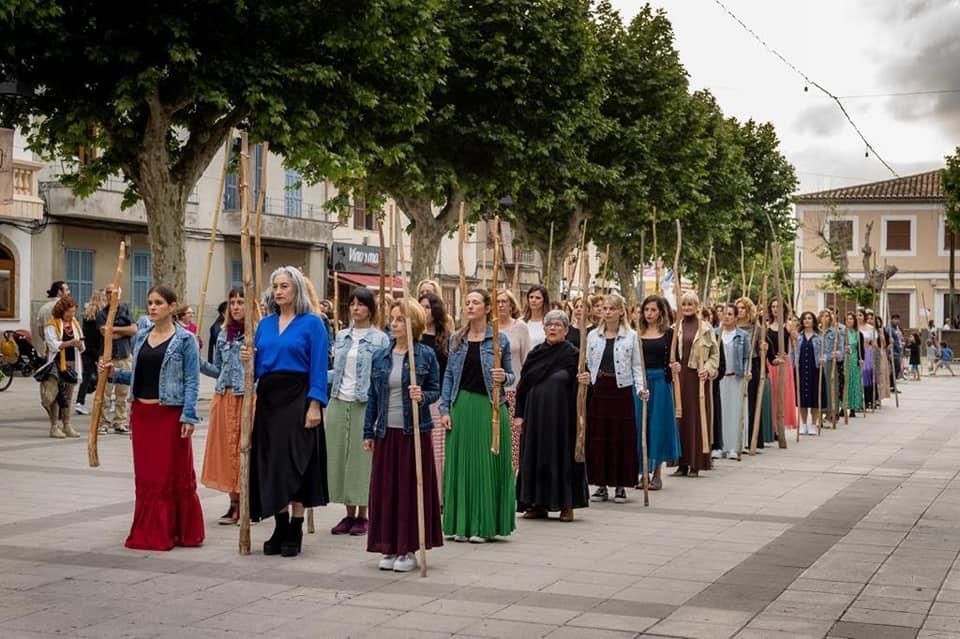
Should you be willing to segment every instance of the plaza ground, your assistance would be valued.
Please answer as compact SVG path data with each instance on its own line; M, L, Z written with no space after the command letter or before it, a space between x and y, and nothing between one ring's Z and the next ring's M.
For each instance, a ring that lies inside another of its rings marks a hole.
M123 546L134 503L130 444L126 435L101 435L100 468L87 468L85 440L49 440L34 380L18 378L0 399L0 638L29 637L419 637L541 637L581 639L648 636L774 638L813 637L960 639L960 379L938 377L904 385L899 410L889 401L882 410L823 433L743 461L718 461L716 469L696 479L668 478L645 510L639 492L630 491L628 504L599 504L577 512L576 522L518 520L518 530L507 539L484 545L454 544L429 552L429 577L379 571L362 538L332 537L328 531L343 514L339 505L316 510L317 533L306 537L300 558L264 557L258 550L273 524L253 526L254 555L237 556L237 528L215 525L228 499L204 488L200 493L208 526L204 547L163 553L128 551ZM199 472L206 429L201 426L193 439ZM204 379L202 397L210 397L211 383ZM76 417L77 429L86 428L87 417Z

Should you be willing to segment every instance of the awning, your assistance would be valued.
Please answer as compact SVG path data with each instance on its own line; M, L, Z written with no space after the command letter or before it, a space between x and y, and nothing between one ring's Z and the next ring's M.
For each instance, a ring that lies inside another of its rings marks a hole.
M337 273L339 282L344 282L358 286L365 287L374 290L379 290L379 283L380 279L379 275L375 275L351 273ZM388 290L399 291L404 291L402 280L398 276L387 275L385 278L385 286Z

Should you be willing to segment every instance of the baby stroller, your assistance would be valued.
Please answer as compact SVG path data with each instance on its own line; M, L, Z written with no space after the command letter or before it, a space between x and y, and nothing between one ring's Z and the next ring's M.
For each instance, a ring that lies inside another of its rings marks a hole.
M28 377L34 374L38 368L42 367L46 362L33 346L31 333L25 329L4 331L0 343L0 391L6 390L11 384L14 376Z

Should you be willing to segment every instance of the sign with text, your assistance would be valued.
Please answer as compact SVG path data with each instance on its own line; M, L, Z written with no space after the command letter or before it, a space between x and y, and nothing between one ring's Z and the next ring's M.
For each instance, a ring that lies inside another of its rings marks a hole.
M378 274L380 267L380 251L379 246L334 242L332 249L332 267L334 271L345 273L357 273Z

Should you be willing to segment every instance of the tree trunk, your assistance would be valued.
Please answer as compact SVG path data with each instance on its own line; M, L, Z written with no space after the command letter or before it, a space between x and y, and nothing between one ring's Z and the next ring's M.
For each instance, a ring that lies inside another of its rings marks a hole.
M174 290L182 303L185 292L186 266L184 239L185 214L187 198L192 187L170 181L154 180L145 176L140 180L139 188L146 210L153 282L163 284Z
M627 261L627 260L616 244L610 244L610 264L617 276L620 286L620 293L626 303L626 311L628 312L637 302L635 276L635 266Z
M452 191L446 203L438 215L434 216L430 198L411 196L394 196L401 209L412 223L410 230L411 254L410 276L407 282L408 289L415 295L417 284L424 279L432 279L434 275L434 267L442 239L448 233L458 228L458 218L454 211L458 211L460 203L463 199L462 194ZM402 237L398 237L397 242L402 241Z
M521 242L537 251L541 259L544 283L551 300L561 300L561 279L564 275L562 266L567 256L577 247L580 240L580 226L585 216L579 208L565 223L555 224L552 265L551 272L546 272L547 257L550 249L549 244L549 239L539 239L538 235L525 226L526 218L519 217L511 221L516 236ZM568 282L569 291L580 282ZM537 222L537 230L542 230L542 220ZM574 275L578 280L580 276Z

